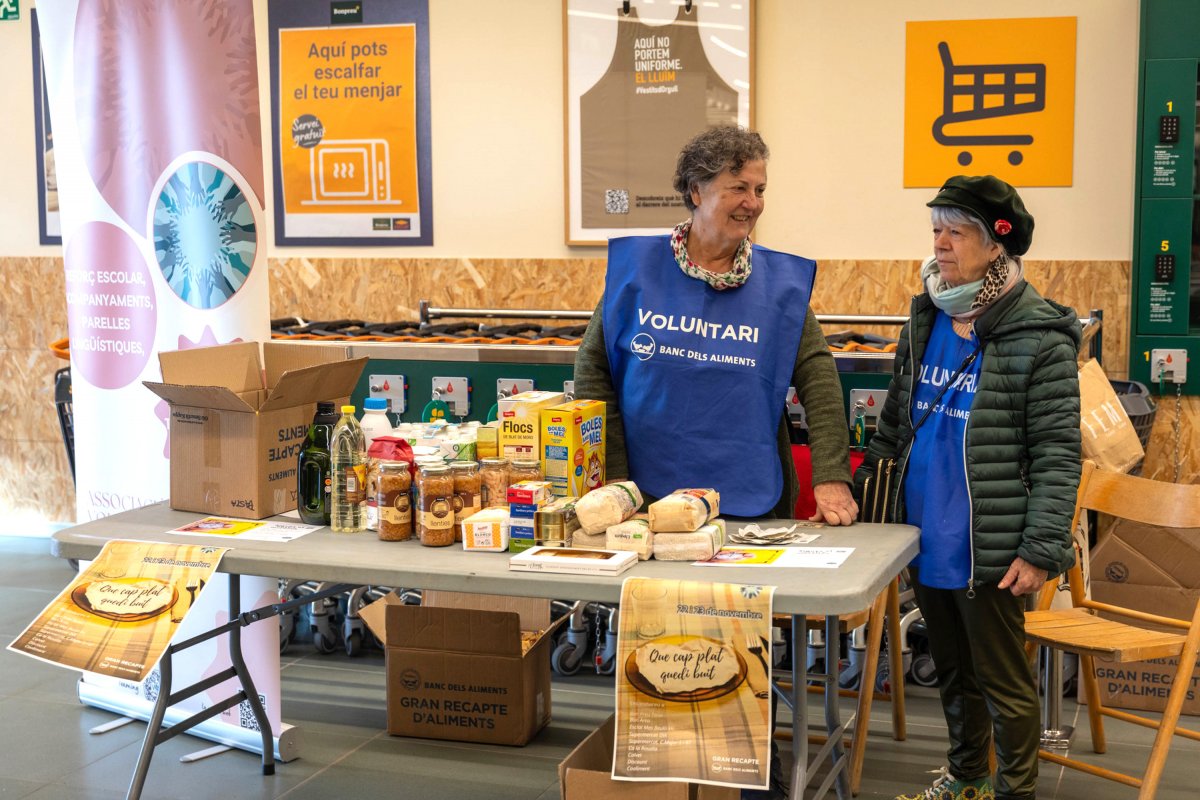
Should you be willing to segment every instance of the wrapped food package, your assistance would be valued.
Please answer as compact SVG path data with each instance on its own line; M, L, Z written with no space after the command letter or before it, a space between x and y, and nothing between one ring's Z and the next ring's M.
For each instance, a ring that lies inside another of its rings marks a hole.
M656 532L682 532L695 531L719 514L719 493L714 489L680 489L650 505L648 510L650 528Z
M667 561L699 561L711 558L724 543L726 526L723 519L718 518L702 526L698 530L689 532L655 532L653 542L653 555L656 560Z
M584 549L603 550L607 549L607 533L603 532L596 534L585 534L581 529L574 532L569 546L573 548Z
M637 552L639 560L647 560L652 556L653 533L650 529L647 514L637 514L631 518L608 528L606 534L606 549Z
M575 508L582 532L588 534L605 534L608 528L626 520L635 514L643 503L642 494L633 481L622 481L605 485L593 490L579 499Z

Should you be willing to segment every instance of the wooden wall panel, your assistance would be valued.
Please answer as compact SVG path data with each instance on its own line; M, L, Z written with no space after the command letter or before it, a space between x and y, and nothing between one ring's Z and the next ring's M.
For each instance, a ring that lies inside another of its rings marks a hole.
M417 319L421 299L439 306L571 309L593 309L603 291L604 259L402 259L398 260L288 257L271 259L271 317L299 316L305 319L359 318L374 322ZM0 293L0 409L11 422L0 435L0 470L9 475L38 475L37 485L25 491L10 481L0 492L0 511L39 511L55 522L73 520L73 488L53 406L53 373L62 363L47 354L47 343L67 334L62 258L0 257L0 270L5 276L5 290ZM1106 316L1104 355L1113 377L1123 377L1127 361L1129 262L1033 262L1027 264L1027 276L1044 294L1085 313L1091 308L1103 308ZM906 314L910 297L920 289L917 279L919 259L883 261L828 260L821 263L812 303L817 312L847 314ZM1169 480L1173 473L1172 401L1159 412L1147 460L1146 475ZM1181 437L1185 480L1200 482L1200 468L1192 454L1200 445L1200 398L1185 398ZM877 329L894 337L898 327Z

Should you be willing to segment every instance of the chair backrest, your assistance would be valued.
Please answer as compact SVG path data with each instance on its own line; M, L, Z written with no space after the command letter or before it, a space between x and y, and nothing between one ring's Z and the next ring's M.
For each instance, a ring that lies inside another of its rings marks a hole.
M1077 531L1081 514L1086 510L1092 510L1139 523L1169 528L1200 528L1200 485L1174 484L1098 469L1093 461L1087 459L1083 464L1071 529ZM1059 582L1059 577L1052 577L1039 593L1035 606L1039 610L1049 609ZM1074 605L1091 605L1082 601L1082 573L1073 574L1079 567L1078 560L1082 555L1076 546L1077 564L1067 576L1072 585L1072 594L1080 593L1080 598L1073 599Z
M1200 528L1200 484L1174 484L1118 473L1099 470L1091 460L1084 462L1077 502L1077 516L1080 509L1090 509L1140 523L1171 528Z

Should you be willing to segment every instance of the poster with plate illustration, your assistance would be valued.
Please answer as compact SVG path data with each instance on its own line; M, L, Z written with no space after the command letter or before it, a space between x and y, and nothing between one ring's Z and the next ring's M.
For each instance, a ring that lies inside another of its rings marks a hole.
M140 683L155 666L202 589L210 581L227 548L189 544L173 544L116 540L107 542L98 557L66 587L8 647L12 651L66 667Z
M623 583L618 632L616 728L612 777L619 780L681 781L748 788L766 788L769 779L771 624L774 587L703 582L630 578Z

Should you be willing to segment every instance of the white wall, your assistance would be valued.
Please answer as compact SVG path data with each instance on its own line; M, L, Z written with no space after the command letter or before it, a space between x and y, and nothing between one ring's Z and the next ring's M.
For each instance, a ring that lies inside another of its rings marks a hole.
M756 237L765 244L819 258L880 259L920 257L928 247L926 202L932 190L902 188L904 24L906 20L1039 16L1078 16L1074 187L1021 191L1037 220L1038 236L1031 256L1040 259L1100 260L1130 259L1136 106L1138 0L1010 0L1001 8L981 0L757 0L756 123L772 149L769 202ZM601 255L600 248L567 248L563 234L562 4L557 0L430 0L431 70L435 245L427 248L270 249L271 255L305 254L317 256L557 258ZM28 14L20 22L0 22L0 139L7 144L8 157L0 159L0 255L56 255L58 248L38 246ZM257 0L264 136L270 135L265 0Z

